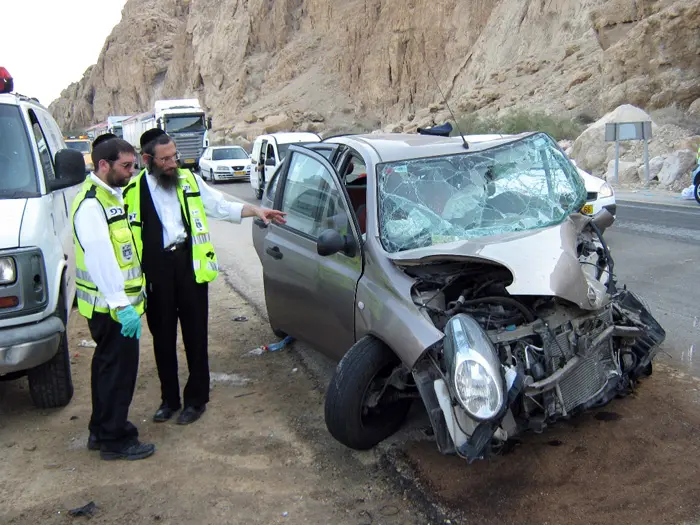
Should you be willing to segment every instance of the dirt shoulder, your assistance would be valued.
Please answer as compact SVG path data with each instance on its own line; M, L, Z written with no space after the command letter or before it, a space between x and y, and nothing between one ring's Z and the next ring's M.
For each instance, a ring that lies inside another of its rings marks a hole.
M144 323L138 384L130 414L144 440L157 444L155 456L139 462L106 462L99 459L99 453L86 450L91 403L89 383L92 348L78 346L82 340L90 340L86 322L74 311L69 324L75 395L68 408L45 411L32 408L25 379L0 384L0 524L61 524L75 521L67 511L93 501L98 507L90 523L103 524L190 524L275 524L424 524L432 521L413 502L411 494L398 488L379 463L378 452L356 453L345 448L328 436L323 419L323 397L318 385L309 377L293 349L251 357L243 355L260 344L276 341L265 322L220 278L210 288L210 360L213 379L211 401L201 421L184 428L173 423L155 424L150 419L159 403L159 388L150 335ZM179 350L181 384L187 377L183 348ZM236 316L245 316L248 321L234 322Z
M451 510L453 523L506 524L615 524L619 525L699 523L698 474L700 470L700 380L658 364L652 376L640 384L634 395L613 401L606 406L558 423L539 434L528 434L509 454L469 464L459 458L436 455L434 445L424 442L408 443L396 452L397 458L411 468L426 492L433 495L435 502Z

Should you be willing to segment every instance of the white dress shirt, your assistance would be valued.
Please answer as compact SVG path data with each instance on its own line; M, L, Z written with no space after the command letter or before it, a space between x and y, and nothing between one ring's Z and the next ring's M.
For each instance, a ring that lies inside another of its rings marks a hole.
M128 306L130 303L124 291L124 278L114 253L114 248L110 239L107 221L101 203L96 199L85 199L77 211L74 218L75 230L79 241L84 251L84 260L86 268L93 282L105 299L111 309ZM105 189L117 198L123 207L122 188L112 188L99 179L95 174L91 173L90 178L97 185Z
M183 223L180 205L175 187L167 189L159 185L156 177L147 172L146 177L147 182L155 208L163 227L163 247L184 241L186 237L186 231ZM235 223L241 223L243 204L226 200L223 193L208 186L199 175L193 174L199 187L201 198L207 218L220 219Z

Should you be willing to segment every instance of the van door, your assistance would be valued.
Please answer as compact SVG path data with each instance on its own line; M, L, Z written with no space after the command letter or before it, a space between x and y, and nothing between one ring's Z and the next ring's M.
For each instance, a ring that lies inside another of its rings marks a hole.
M76 269L73 234L70 218L70 210L74 199L80 188L80 184L51 192L52 198L52 212L55 228L55 232L61 245L67 268L65 280L66 290L66 299L71 300L75 291L75 275ZM46 177L55 177L55 170L53 163L57 152L66 147L57 124L49 114L37 108L32 108L31 112L36 118L40 127L33 126L35 137L39 143L43 137L49 151L51 165L50 169L44 169ZM70 304L67 309L70 311Z

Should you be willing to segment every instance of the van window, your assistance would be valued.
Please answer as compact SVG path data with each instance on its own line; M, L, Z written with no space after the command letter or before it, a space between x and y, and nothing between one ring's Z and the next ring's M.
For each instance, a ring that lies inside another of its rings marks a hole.
M53 155L43 131L34 112L30 109L29 113L32 124L32 129L35 141L37 145L44 174L47 181L55 179L55 175L53 163Z
M30 140L19 109L16 105L0 104L0 199L32 197L40 195L36 173L36 169L31 151Z

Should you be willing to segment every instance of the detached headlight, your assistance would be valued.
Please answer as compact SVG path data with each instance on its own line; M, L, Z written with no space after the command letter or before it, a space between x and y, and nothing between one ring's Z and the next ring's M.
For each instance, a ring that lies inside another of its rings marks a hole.
M444 345L445 357L451 376L451 382L459 402L467 413L476 420L481 421L492 419L500 413L505 403L506 386L501 370L501 365L496 351L487 335L474 318L464 314L458 314L449 320L445 328L445 341Z
M0 285L8 285L14 283L16 279L16 268L14 260L10 257L4 257L0 259Z
M612 186L608 183L607 182L602 185L600 190L598 193L599 198L613 197L614 193Z

